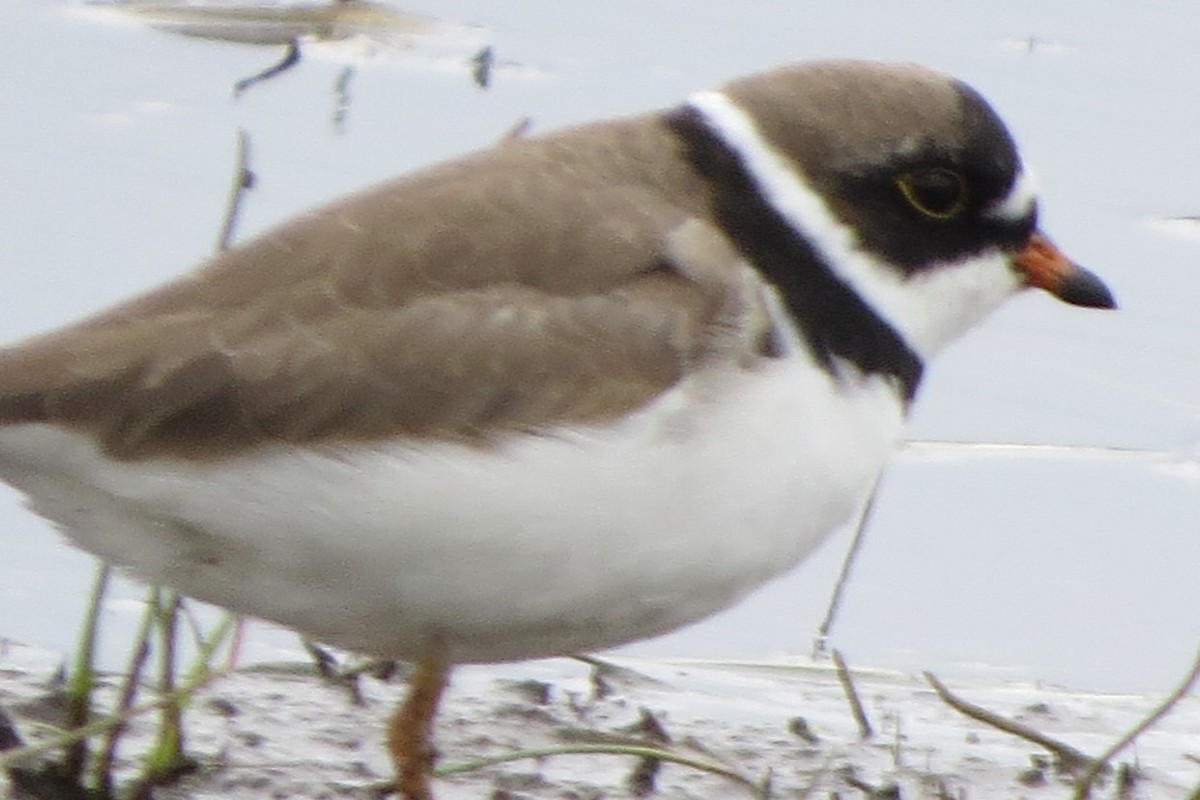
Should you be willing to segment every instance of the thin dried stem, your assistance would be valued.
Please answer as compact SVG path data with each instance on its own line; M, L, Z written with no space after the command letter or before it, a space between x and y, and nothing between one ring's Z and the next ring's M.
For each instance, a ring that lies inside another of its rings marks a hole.
M594 755L603 754L636 757L640 759L651 759L683 766L725 778L750 789L756 797L762 797L764 788L757 781L723 766L681 755L665 749L641 745L565 745L516 751L436 768L431 773L436 777L444 777L478 770L482 768L524 759L539 759L552 756L578 754Z
M1031 742L1048 750L1058 759L1058 765L1062 770L1073 773L1091 768L1095 760L1078 750L1064 743L1058 741L1020 722L1004 717L956 696L937 678L931 672L923 672L924 676L943 701L964 715L1004 732Z
M287 43L285 52L278 62L251 76L237 81L234 85L234 93L235 99L252 86L269 79L293 67L301 61L300 39L293 38Z
M838 677L848 700L862 739L869 739L875 734L866 713L865 709L858 694L851 674L840 652L834 648L831 654L837 668Z
M1198 650L1189 671L1174 690L1164 698L1152 712L1096 759L1090 768L1080 777L1073 796L1074 800L1083 800L1089 796L1091 787L1100 772L1118 753L1161 719L1183 698L1190 692L1200 675L1200 650Z
M237 164L231 186L223 224L216 246L217 253L226 251L231 246L235 236L236 225L240 215L242 199L246 191L254 187L255 175L249 164L251 146L249 134L243 129L239 129L237 143Z
M830 599L825 618L819 626L813 647L813 658L817 658L826 652L829 633L840 609L841 602L859 554L862 548L881 488L884 473L881 471L872 487L871 492L860 513L851 545L844 559L840 572Z

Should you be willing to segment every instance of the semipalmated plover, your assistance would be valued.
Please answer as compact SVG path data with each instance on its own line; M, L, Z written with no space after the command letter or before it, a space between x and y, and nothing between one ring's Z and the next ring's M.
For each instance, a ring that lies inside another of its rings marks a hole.
M428 730L450 664L524 659L600 649L668 631L714 613L796 564L859 506L899 438L926 363L938 350L1023 287L1034 285L1076 306L1112 307L1102 282L1064 257L1038 228L1034 185L1001 121L976 91L918 66L835 61L777 69L698 94L671 110L519 139L376 186L304 215L150 292L83 321L0 350L0 475L79 545L156 583L350 649L418 663L409 699L392 721L390 744L407 797L427 798Z

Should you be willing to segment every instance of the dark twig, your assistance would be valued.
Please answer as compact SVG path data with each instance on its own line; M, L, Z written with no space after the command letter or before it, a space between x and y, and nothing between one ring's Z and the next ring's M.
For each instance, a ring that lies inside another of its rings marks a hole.
M363 694L359 678L364 670L347 671L339 663L335 656L319 644L305 637L301 637L302 644L313 660L316 671L321 679L330 684L346 689L353 705L361 707L366 706L366 701Z
M895 783L886 783L876 787L850 774L842 776L847 784L863 793L868 800L900 800L900 789Z
M868 739L873 736L874 732L856 689L850 672L840 652L834 648L832 652L832 657L835 663L839 680L846 695L862 739Z
M630 791L635 797L648 797L656 792L656 780L662 766L661 760L652 756L642 756L625 783ZM655 745L666 746L671 745L672 739L659 719L649 708L641 707L639 720L626 730Z
M492 73L495 62L495 56L494 49L490 46L485 46L470 59L473 82L480 88L486 90L491 86Z
M279 62L256 74L238 81L234 85L234 96L236 97L252 86L277 75L295 66L301 59L300 43L298 39L292 39L288 44L284 56Z
M1075 773L1092 767L1094 760L1077 749L1056 740L1026 725L999 715L956 696L930 672L923 672L924 676L943 701L964 715L1004 732L1031 742L1048 750L1056 757L1059 769L1066 772Z
M1187 674L1180 683L1152 712L1096 759L1079 780L1073 795L1074 800L1083 800L1089 796L1091 787L1096 778L1107 763L1113 759L1118 753L1161 719L1184 697L1188 694L1200 675L1200 651L1198 651Z

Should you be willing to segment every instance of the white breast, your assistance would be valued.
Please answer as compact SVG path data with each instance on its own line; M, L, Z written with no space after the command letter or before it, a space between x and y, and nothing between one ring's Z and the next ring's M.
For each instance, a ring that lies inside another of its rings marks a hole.
M900 434L903 413L894 391L878 378L835 381L800 354L743 369L727 366L694 375L639 414L614 427L562 429L542 435L514 435L491 450L450 443L393 442L277 447L202 465L178 460L110 461L85 436L41 424L0 428L0 476L29 495L34 509L59 523L80 546L190 595L297 628L322 641L387 657L416 658L433 637L458 661L494 661L593 650L664 632L708 615L795 564L850 515L862 499Z

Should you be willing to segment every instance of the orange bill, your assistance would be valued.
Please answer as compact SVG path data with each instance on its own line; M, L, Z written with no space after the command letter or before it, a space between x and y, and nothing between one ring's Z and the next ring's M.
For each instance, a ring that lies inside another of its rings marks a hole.
M1099 277L1072 261L1040 231L1034 231L1022 251L1015 256L1012 262L1015 268L1024 275L1028 285L1043 289L1065 302L1079 306L1110 309L1116 307L1116 303L1110 291Z

